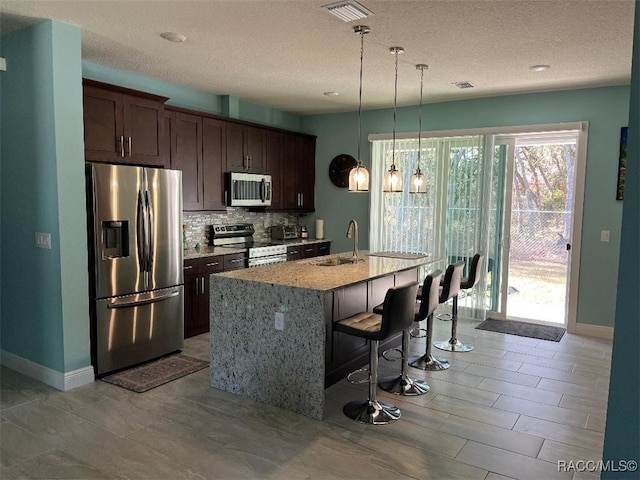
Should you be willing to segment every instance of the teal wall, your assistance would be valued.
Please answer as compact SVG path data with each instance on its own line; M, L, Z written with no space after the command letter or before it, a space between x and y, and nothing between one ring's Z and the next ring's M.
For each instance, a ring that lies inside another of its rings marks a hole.
M629 126L627 164L623 213L616 311L608 405L603 458L619 467L622 460L631 460L640 461L640 325L639 319L640 303L640 166L637 160L640 156L640 2L636 2ZM636 479L640 476L638 471L603 472L601 479L625 478Z
M87 276L83 146L82 141L82 104L80 75L80 28L48 21L2 38L1 55L7 59L7 71L2 73L1 194L2 291L1 346L3 350L57 371L66 372L90 365ZM50 232L52 249L35 248L35 232Z
M179 86L129 72L117 70L84 60L82 66L82 75L86 78L168 97L167 105L191 109L224 116L295 131L300 131L300 117L290 113L241 101L237 97L223 96Z
M423 114L423 130L445 130L588 121L589 127L585 188L580 279L578 291L578 323L612 326L615 309L616 281L618 270L616 259L619 255L620 229L622 213L622 203L615 200L620 128L627 124L629 107L629 87L604 88L499 97L424 105ZM328 166L332 158L341 153L356 155L357 144L356 113L303 117L303 128L318 136L316 156L316 217L325 219L325 236L334 240L334 251L348 251L352 245L345 235L349 219L355 218L360 226L361 249L367 247L369 224L369 194L347 192L332 185L328 177ZM362 120L363 162L370 166L370 150L367 140L368 134L391 133L393 126L392 110L363 111ZM397 110L397 133L417 131L418 107L405 107ZM611 231L611 242L600 243L600 232L603 228Z

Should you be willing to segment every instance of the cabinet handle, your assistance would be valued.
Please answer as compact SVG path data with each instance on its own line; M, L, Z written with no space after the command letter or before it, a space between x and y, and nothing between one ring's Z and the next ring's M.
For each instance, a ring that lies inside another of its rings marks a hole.
M196 277L195 282L195 294L198 295L199 293L199 277Z
M204 296L205 290L205 277L202 277L201 288L201 292Z
M302 208L304 205L304 193L300 193L301 200L300 205Z
M193 266L191 265L187 266L184 266L183 269L185 270L189 270L193 268Z
M231 263L236 263L244 261L244 259L234 259L229 262Z
M122 136L119 137L120 151L120 156L123 157L125 156L124 149L124 137Z
M247 155L247 166L248 170L251 170L252 157L249 155Z
M132 137L129 136L128 139L129 157L133 156L132 155Z
M207 263L206 266L210 267L219 265L219 262L214 262L210 263Z
M224 204L226 207L227 203L227 195L228 193L226 189L224 192Z

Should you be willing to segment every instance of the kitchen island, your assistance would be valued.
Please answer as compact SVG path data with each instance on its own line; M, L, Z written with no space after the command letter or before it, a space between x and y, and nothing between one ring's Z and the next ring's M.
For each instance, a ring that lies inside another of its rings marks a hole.
M358 263L347 262L352 253L344 253L212 275L210 303L211 386L319 419L324 416L324 389L342 378L351 371L367 363L368 347L365 340L333 332L332 323L359 311L370 310L383 301L388 288L413 281L420 281L438 260L425 256L380 256L361 252ZM381 344L381 351L394 340Z

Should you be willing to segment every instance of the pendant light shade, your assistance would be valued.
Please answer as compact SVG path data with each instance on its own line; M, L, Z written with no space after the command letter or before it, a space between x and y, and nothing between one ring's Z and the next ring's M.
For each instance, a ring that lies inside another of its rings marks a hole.
M391 47L390 52L395 55L395 76L394 99L393 134L392 145L392 163L389 170L386 173L383 182L383 191L389 193L395 193L402 192L402 179L401 172L397 170L395 163L396 125L397 109L397 96L398 74L398 56L405 51L402 47Z
M349 177L349 184L348 188L350 192L369 192L369 171L363 166L361 158L361 120L362 98L363 63L364 41L364 36L370 32L369 27L360 25L354 27L354 32L360 35L361 39L360 60L359 91L358 123L357 134L357 165L350 170Z
M422 153L421 144L422 116L423 85L424 74L424 70L429 68L424 64L418 64L415 68L421 72L420 93L419 118L418 150L417 161L417 167L415 172L412 176L410 182L410 193L419 193L423 194L427 192L425 175L420 171L420 162Z

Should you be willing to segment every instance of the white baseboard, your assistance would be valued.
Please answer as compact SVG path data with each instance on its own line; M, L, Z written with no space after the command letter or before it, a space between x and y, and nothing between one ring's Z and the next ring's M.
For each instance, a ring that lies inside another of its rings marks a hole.
M609 339L613 339L613 334L614 328L612 327L603 326L587 324L579 323L575 323L575 334L580 335Z
M62 373L36 363L4 350L0 350L0 364L15 371L62 391L70 390L94 382L95 378L94 370L92 366L85 367L66 373Z

